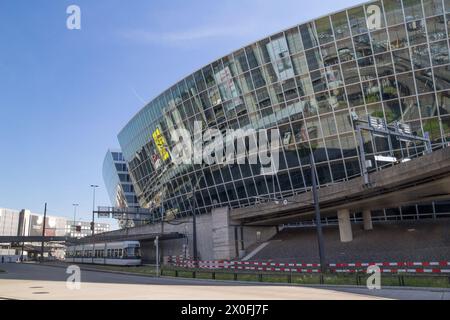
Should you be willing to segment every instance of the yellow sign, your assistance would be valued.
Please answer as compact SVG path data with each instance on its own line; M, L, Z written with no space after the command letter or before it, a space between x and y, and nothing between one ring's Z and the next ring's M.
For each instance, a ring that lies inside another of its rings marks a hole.
M164 161L168 159L169 158L169 154L166 148L167 143L159 128L156 128L152 135L159 153L161 157Z

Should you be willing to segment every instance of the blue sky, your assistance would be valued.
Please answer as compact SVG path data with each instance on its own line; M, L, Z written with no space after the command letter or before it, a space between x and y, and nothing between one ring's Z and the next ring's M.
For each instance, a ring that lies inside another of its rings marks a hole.
M92 191L89 184L98 184L97 205L110 205L102 177L102 165L104 154L109 147L118 147L117 134L126 123L145 103L176 82L202 66L251 42L291 26L363 2L359 0L332 0L322 1L288 0L156 1L152 0L70 0L0 0L0 207L18 209L27 208L35 212L43 212L44 202L48 202L49 214L73 217L72 203L79 203L78 216L89 222L92 205ZM81 30L67 30L66 25L66 7L76 3L81 9Z

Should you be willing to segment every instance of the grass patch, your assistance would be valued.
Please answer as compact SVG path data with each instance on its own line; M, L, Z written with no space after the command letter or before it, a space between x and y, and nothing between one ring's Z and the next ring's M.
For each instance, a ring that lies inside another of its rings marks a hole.
M0 269L0 273L5 273L7 271Z
M398 286L422 287L445 288L450 288L450 275L446 276L432 276L408 274L401 275L402 279L397 275L387 275L383 274L381 277L381 286ZM289 283L289 273L263 273L263 274L244 272L238 272L234 273L229 271L222 270L215 272L215 279L218 280L259 282L272 283ZM365 286L368 278L366 274L355 275L357 274L326 274L324 277L324 284L331 285L356 285ZM185 278L194 278L193 272L195 272L195 278L204 279L213 279L212 272L204 269L183 269L170 266L164 266L162 270L162 275L165 276ZM118 266L90 265L89 267L105 270L126 272L149 275L155 275L157 269L152 266ZM313 285L320 284L320 274L307 274L291 273L291 284L308 285ZM0 272L4 272L1 268Z

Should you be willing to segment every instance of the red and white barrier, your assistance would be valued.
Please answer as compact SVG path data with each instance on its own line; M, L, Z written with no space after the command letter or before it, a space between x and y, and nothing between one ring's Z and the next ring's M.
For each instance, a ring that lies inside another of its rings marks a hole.
M243 270L260 271L283 272L314 273L320 273L320 264L316 263L290 263L268 262L235 261L219 260L196 261L184 259L181 257L175 256L169 258L169 262L173 265L178 267L195 268L218 270L222 269ZM450 262L444 261L439 262L375 262L367 263L363 262L349 263L330 263L331 271L338 273L347 273L366 272L368 266L379 266L382 273L450 273L450 268L443 268L450 266ZM423 268L425 267L433 267L431 268Z

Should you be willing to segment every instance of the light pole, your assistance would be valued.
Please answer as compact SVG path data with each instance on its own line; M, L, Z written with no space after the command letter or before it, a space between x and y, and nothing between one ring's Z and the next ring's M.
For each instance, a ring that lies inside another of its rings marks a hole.
M76 213L77 207L80 205L76 203L74 205L73 203L74 211L74 216L73 223L74 227L72 228L74 228L73 233L74 231L74 238L76 235Z
M95 219L94 215L95 211L95 190L100 186L96 185L90 185L91 188L93 188L93 202L92 219L91 226L92 236L94 236L95 224Z
M312 186L314 205L315 216L318 241L319 255L321 270L321 282L323 282L323 278L324 274L327 270L325 255L323 235L320 210L319 197L317 187L316 167L313 153L311 153L310 156L311 170Z
M95 242L94 238L95 224L95 216L94 218L95 210L95 190L100 186L96 185L91 185L91 186L93 189L93 201L92 220L91 224L92 238L92 249L91 253L92 257L92 263L94 263Z

